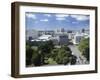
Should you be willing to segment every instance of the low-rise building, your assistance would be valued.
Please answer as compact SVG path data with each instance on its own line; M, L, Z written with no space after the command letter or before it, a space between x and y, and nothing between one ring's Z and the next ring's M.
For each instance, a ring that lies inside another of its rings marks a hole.
M78 33L74 36L73 43L75 44L79 44L83 37L84 38L89 38L89 35L85 33Z
M74 36L73 43L75 44L79 44L79 43L81 40L83 36L81 34L77 34Z

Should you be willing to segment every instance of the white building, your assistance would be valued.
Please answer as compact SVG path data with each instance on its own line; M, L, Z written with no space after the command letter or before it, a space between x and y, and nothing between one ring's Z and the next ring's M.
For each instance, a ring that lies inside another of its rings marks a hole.
M63 45L68 44L69 39L68 41L68 35L65 35L61 34L63 35L58 35L54 36L50 35L42 35L36 39L32 39L31 41L33 42L34 41L47 41L52 40L55 45Z
M36 39L32 39L31 41L48 41L52 39L52 36L50 35L43 35L41 36Z
M74 36L73 43L75 44L79 44L79 43L81 40L83 36L81 34L77 34Z
M79 44L79 43L82 39L83 38L89 38L89 35L85 33L79 33L81 34L77 33L76 34L74 37L73 42L75 44Z
M38 38L38 39L42 41L47 41L52 39L52 35L43 35Z

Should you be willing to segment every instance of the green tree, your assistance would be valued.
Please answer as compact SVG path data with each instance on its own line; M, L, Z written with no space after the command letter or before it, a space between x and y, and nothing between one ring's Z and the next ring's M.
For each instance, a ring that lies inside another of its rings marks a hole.
M80 42L78 48L79 46L79 49L82 53L86 47L89 47L89 38L85 38L87 39L83 38Z
M68 57L64 57L63 60L63 64L65 65L69 63L70 62L70 58Z
M41 56L42 55L38 54L37 55L36 54L34 58L32 58L32 59L34 66L41 66L42 64L41 60ZM33 54L33 56L34 56L34 55Z
M73 54L70 58L70 64L72 65L76 64L77 57L74 55Z
M32 60L31 62L33 52L32 48L28 45L26 45L26 65L31 65L32 64Z
M56 58L57 54L58 56L59 48L54 48L51 52L51 53L50 57L54 59L52 60L56 60Z
M39 50L44 53L50 53L51 51L54 47L54 45L52 41L48 41L44 42L44 44L40 44L39 46Z
M89 55L90 57L89 51L89 47L86 47L83 52L83 56L86 57L87 61L89 61L90 60Z
M58 54L56 58L56 62L59 64L63 64L63 58L66 56L65 51L64 49L60 49L58 52Z
M41 64L41 56L38 52L38 48L37 50L28 45L26 45L26 65L28 66L32 65L36 66L40 66Z
M79 50L81 51L83 56L89 61L89 38L85 39L82 39L80 43L79 44Z
M70 48L68 47L66 46L68 45L64 45L60 48L63 48L66 52L68 57L69 57L73 54L71 54L72 52Z
M53 51L54 46L53 42L51 40L49 41L44 42L44 44L40 44L38 48L39 50L39 52L41 56L41 63L44 64L45 64L45 60L44 62L45 58L46 58L50 57L51 53L52 49Z
M58 51L58 53L56 57L56 62L59 64L67 64L69 61L69 57L71 56L71 52L70 48L69 48L66 46L62 46Z

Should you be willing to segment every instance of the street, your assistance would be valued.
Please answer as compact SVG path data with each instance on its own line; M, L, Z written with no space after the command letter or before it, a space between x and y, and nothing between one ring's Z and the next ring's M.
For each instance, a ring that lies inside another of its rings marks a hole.
M67 46L71 49L73 56L74 54L77 58L77 60L76 64L87 64L89 62L87 62L85 57L82 56L80 51L79 51L77 46L75 45L71 45Z

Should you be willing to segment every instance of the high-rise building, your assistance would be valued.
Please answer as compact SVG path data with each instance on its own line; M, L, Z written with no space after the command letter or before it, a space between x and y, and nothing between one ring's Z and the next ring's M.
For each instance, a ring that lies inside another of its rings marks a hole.
M59 41L58 39L60 45L64 45L68 44L69 41L68 36L69 35L60 35L59 37Z

